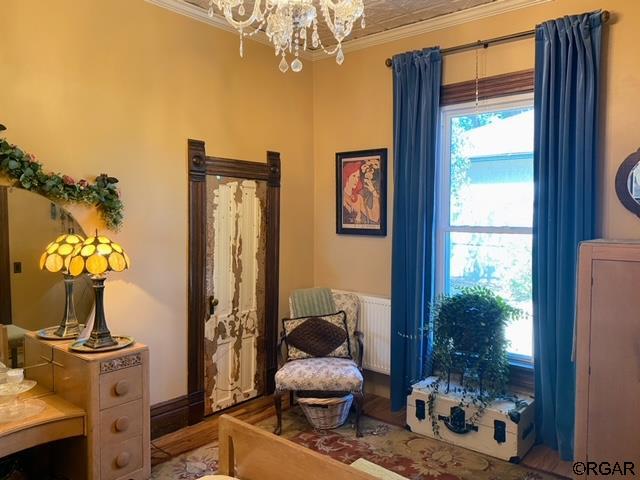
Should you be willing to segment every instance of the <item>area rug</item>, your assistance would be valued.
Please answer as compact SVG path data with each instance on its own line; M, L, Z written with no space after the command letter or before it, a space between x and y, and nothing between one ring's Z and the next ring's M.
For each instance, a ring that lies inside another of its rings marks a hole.
M542 473L431 439L416 435L408 431L368 417L363 417L362 424L363 437L357 439L352 425L348 424L338 429L329 431L318 431L310 427L298 406L283 413L283 437L349 465L361 457L411 480L547 480L560 478L553 475ZM218 444L212 443L174 458L153 468L151 478L155 480L192 480L217 472ZM271 432L275 425L275 416L257 425Z

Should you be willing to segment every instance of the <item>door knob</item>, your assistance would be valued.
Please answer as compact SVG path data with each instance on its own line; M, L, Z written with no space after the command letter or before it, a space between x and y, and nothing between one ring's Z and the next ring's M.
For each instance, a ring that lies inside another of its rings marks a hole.
M219 300L211 296L209 299L209 311L210 315L213 315L215 311L215 307L219 304Z

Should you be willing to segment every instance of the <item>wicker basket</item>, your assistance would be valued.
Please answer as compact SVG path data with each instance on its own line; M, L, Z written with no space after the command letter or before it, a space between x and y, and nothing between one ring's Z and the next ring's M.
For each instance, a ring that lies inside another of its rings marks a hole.
M353 394L348 394L342 397L320 398L298 398L298 402L311 425L318 429L323 430L338 428L346 422L353 400Z

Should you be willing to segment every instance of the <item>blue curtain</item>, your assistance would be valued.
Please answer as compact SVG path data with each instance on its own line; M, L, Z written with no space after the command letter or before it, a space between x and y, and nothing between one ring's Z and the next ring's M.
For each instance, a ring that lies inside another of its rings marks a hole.
M392 262L391 359L391 401L393 411L406 406L406 396L412 383L422 378L426 368L428 337L423 326L428 320L428 309L433 293L432 269L435 196L436 146L441 80L441 52L436 48L396 55L393 59L394 99L394 206Z
M558 450L562 459L569 460L573 455L573 445L575 398L575 370L572 357L574 327L577 250L579 242L594 238L595 219L596 163L598 148L598 100L602 20L600 13L591 13L546 22L536 28L534 174L535 190L533 261L534 335L537 436L543 443Z

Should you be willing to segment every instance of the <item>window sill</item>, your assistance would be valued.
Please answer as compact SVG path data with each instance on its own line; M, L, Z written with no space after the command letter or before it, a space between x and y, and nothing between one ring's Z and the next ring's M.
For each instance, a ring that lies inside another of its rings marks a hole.
M510 365L509 386L512 390L529 393L533 394L535 389L534 376L534 367L532 363L518 360L511 360Z

